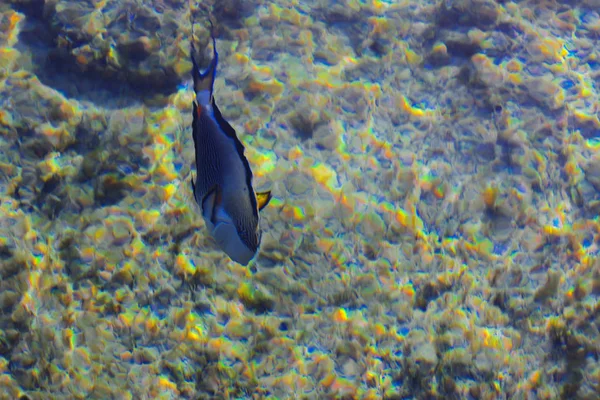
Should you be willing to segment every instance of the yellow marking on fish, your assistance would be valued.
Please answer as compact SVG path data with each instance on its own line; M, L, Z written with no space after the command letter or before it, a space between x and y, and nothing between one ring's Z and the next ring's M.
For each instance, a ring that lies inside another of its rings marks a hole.
M257 198L257 201L259 210L265 207L269 202L271 198L271 193L272 192L268 191L267 192L263 192L259 193L256 194Z

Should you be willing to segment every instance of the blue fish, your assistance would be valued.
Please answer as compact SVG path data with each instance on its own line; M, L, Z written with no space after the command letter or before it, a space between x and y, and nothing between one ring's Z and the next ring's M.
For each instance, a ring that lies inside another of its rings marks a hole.
M220 248L234 261L246 266L256 255L260 245L261 235L259 212L267 205L271 198L271 191L256 193L252 185L253 176L249 163L244 154L244 147L233 128L222 115L213 97L213 89L218 63L218 54L211 21L211 36L213 48L213 57L208 68L202 73L194 56L195 50L192 30L191 50L192 70L195 98L193 105L193 120L192 131L195 149L196 179L190 180L195 200L200 207L206 226Z

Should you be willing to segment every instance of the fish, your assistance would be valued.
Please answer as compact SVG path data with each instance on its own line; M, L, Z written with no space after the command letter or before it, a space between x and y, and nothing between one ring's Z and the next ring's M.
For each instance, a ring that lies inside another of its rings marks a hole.
M232 260L242 265L246 265L256 256L261 242L260 211L266 207L272 197L271 191L255 192L253 185L253 174L249 163L245 155L245 149L235 130L224 117L217 106L214 95L214 85L218 64L218 54L212 21L210 21L213 52L211 61L207 69L202 72L195 57L196 51L194 44L193 23L192 19L191 57L192 65L193 87L194 91L192 133L195 151L196 178L191 177L191 187L195 201L199 206L207 228L221 250Z

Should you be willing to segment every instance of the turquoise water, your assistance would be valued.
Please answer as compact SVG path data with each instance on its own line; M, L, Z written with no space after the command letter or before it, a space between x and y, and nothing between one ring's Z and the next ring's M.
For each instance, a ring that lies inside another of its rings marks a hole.
M394 399L598 398L600 379L597 309L600 286L598 252L600 189L599 46L600 19L597 0L561 2L470 0L438 1L157 1L3 1L0 10L0 398L165 399L237 398ZM262 241L258 255L246 268L231 261L210 236L191 193L190 179L195 176L190 61L190 6L195 16L195 38L203 68L211 61L207 16L213 19L220 60L214 95L223 115L236 130L254 174L254 189L272 191L273 199L261 213Z

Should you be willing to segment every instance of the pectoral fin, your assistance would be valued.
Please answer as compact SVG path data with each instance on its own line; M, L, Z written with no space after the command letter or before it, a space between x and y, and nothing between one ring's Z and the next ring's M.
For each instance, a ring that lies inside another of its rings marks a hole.
M265 192L261 192L256 194L259 211L266 207L271 199L272 198L271 191L267 191Z
M202 214L204 218L205 222L210 223L213 227L210 227L211 231L215 225L215 214L217 206L220 202L220 190L218 185L214 185L205 195L202 200Z

